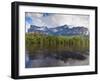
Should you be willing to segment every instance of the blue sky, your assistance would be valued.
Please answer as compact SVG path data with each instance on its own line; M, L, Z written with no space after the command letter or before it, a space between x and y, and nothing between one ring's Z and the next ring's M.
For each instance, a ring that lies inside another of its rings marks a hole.
M65 14L61 14L47 13L38 13L30 12L26 12L25 15L25 19L26 29L26 33L29 27L30 29L30 25L34 25L42 27L40 26L46 26L50 28L59 26L67 24L66 25L81 26L83 26L89 28L89 16L87 15L77 15Z

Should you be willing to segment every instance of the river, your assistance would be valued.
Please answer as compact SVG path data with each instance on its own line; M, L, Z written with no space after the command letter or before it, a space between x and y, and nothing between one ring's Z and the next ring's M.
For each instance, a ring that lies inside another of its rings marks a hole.
M54 51L56 52L49 50L51 51L45 50L47 51L41 50L36 51L38 52L34 52L30 54L29 51L26 51L25 58L25 66L26 68L30 68L45 67L54 67L58 66L56 67L61 66L76 66L89 65L89 51L86 50L85 52L81 52L71 51Z

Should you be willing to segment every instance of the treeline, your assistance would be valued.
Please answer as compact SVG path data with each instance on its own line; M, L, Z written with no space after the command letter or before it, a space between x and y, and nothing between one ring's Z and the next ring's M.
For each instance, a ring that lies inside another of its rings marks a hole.
M45 46L69 46L69 47L73 46L77 48L78 47L89 48L89 37L83 36L48 36L50 35L46 36L48 35L39 34L27 33L25 36L25 42L27 47L34 45Z

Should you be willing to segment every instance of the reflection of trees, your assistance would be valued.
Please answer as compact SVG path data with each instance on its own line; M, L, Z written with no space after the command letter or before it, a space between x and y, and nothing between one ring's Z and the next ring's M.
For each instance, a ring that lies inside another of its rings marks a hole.
M26 49L27 49L32 53L34 53L40 51L50 51L51 53L51 51L55 52L64 51L82 51L90 49L89 48L89 37L81 36L68 36L70 37L66 36L48 36L40 34L34 34L30 33L32 34L26 34L26 39L25 37L26 43Z

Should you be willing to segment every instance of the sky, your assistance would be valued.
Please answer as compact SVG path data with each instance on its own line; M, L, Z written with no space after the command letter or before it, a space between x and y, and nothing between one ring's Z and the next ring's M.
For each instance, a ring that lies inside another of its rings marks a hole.
M89 15L85 15L71 14L64 14L50 13L38 13L30 12L26 12L25 15L25 19L26 29L26 33L27 31L30 27L30 25L34 25L42 27L47 26L49 28L55 27L63 25L67 24L65 25L76 26L83 26L87 28L89 28Z

